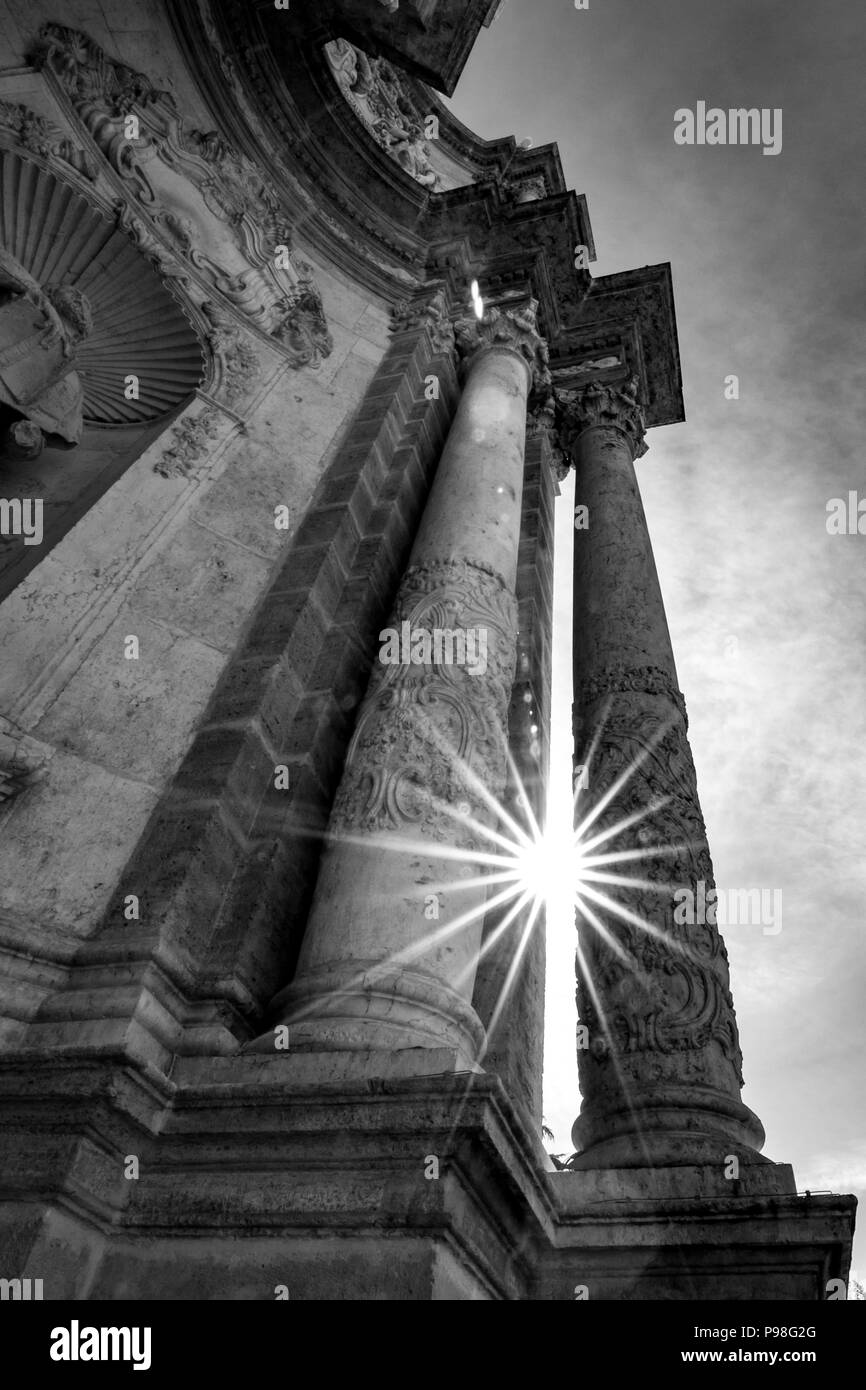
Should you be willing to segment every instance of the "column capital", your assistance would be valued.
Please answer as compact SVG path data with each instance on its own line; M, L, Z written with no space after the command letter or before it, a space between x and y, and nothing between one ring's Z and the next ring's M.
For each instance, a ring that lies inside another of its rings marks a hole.
M466 317L455 323L456 348L465 374L483 354L492 351L511 351L520 357L527 365L530 375L530 389L535 395L545 396L550 393L551 383L548 348L537 327L537 300L531 300L524 307L504 310L491 307L481 319Z
M643 411L638 399L638 380L634 376L622 384L606 384L593 381L576 388L564 389L555 391L558 408L559 432L563 445L572 456L576 455L581 438L588 430L599 427L617 430L627 438L632 448L634 459L648 452L644 437L646 427Z

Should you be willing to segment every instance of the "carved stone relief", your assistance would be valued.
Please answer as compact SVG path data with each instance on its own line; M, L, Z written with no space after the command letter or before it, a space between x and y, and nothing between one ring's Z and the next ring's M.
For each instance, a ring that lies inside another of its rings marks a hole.
M172 93L157 88L148 77L110 58L83 33L55 24L44 25L33 59L54 83L103 156L123 190L124 200L118 207L118 220L161 272L188 288L195 284L220 297L260 331L271 337L298 367L316 363L333 348L312 268L293 254L288 214L275 190L246 155L232 148L218 133L187 129Z
M419 300L402 300L392 309L391 331L395 334L411 331L424 326L428 327L434 349L441 353L452 353L455 347L455 330L448 311L447 293L441 288L432 297Z
M724 942L712 921L681 924L675 920L675 889L714 886L713 871L698 795L693 761L687 738L682 697L662 670L643 668L605 673L578 689L576 707L577 749L593 747L591 774L593 805L620 782L610 802L593 825L592 834L611 832L599 854L639 848L647 857L618 864L609 871L636 879L634 888L622 883L606 891L621 910L616 913L588 901L606 928L607 938L589 921L580 922L581 951L578 957L578 1001L580 1020L590 1028L591 1048L578 1052L583 1090L598 1102L606 1092L615 1097L632 1070L631 1058L677 1054L682 1079L709 1080L736 1095L742 1083L742 1065ZM642 1061L635 1075L646 1077L649 1060ZM716 1055L709 1062L704 1052L715 1043Z
M195 476L198 465L208 457L214 442L219 436L223 413L214 406L208 406L199 415L187 417L172 427L173 443L164 451L154 467L154 471L166 478L187 478Z
M532 300L528 304L505 310L492 306L486 312L483 319L464 317L455 324L455 341L464 374L468 371L475 356L482 350L500 346L514 350L528 363L532 376L529 400L529 409L537 409L548 400L552 387L547 344L539 334L537 322L537 301Z
M486 630L485 670L473 674L465 664L376 664L364 706L351 746L330 824L333 831L383 830L415 825L431 838L477 848L483 843L470 829L459 826L442 807L465 805L477 818L488 819L488 809L464 769L468 769L496 796L501 798L505 781L508 707L516 662L517 602L498 576L481 564L453 560L411 567L404 576L390 624L398 632L406 621L412 630Z
M98 171L95 160L79 146L69 139L58 127L23 104L0 101L0 130L14 137L17 143L29 152L47 160L56 160L65 164L91 181L96 180Z
M341 37L326 45L325 52L339 87L349 104L370 131L377 142L412 178L432 191L440 190L441 181L430 160L430 142L424 137L423 118L410 100L395 68L383 58L371 58Z

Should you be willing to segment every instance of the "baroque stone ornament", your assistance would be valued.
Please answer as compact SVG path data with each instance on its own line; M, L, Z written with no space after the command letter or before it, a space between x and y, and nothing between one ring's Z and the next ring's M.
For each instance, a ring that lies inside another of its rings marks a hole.
M258 356L236 322L226 314L212 301L205 301L202 305L202 311L212 326L208 341L218 368L218 380L213 389L231 407L251 390L256 380L260 365Z
M563 446L569 455L573 457L580 437L591 428L615 429L626 435L632 446L634 458L639 458L647 452L644 436L646 427L643 411L638 399L638 379L633 376L620 386L590 380L584 387L557 389L558 427Z
M0 101L0 135L5 134L12 137L24 150L43 159L61 161L93 183L97 177L97 167L93 158L72 141L53 123L34 112L24 104Z
M400 301L393 309L390 327L392 333L397 334L416 330L423 326L428 329L433 347L437 353L451 354L455 347L455 330L448 311L448 296L442 287L430 298Z
M349 104L371 132L377 142L414 180L432 191L440 190L441 180L430 160L431 144L424 136L423 118L408 97L402 80L394 67L383 58L371 58L345 39L339 38L326 45L325 52L340 89Z
M184 276L219 294L260 331L274 339L298 366L314 365L333 349L312 267L297 259L292 250L289 215L273 186L249 159L213 131L187 130L172 93L157 88L147 76L109 58L98 45L84 34L57 24L45 24L42 29L33 60L55 84L119 181L132 210L125 222L155 266L180 282Z
M547 441L554 473L557 483L564 481L568 474L571 464L561 446L556 426L556 413L555 400L552 389L546 389L546 385L536 394L529 405L527 416L527 439L542 437Z
M501 798L506 772L507 714L516 661L517 603L498 575L483 565L464 560L414 566L406 571L389 625L398 633L407 622L411 632L483 632L484 670L448 663L376 664L362 714L349 749L345 771L332 814L331 829L337 836L348 831L378 831L415 825L432 839L453 841L463 848L480 848L482 841L467 825L457 827L451 809L464 802L476 818L487 819L487 804L477 789L478 781Z
M486 350L510 350L522 357L529 367L531 376L530 408L536 403L546 401L551 389L548 346L538 331L537 318L538 301L531 299L527 305L505 310L492 306L485 313L483 319L464 317L455 324L455 342L461 364L462 374L465 378L477 356Z
M212 405L195 417L188 417L171 428L175 440L164 452L154 466L154 471L166 478L189 478L195 474L197 465L207 456L214 441L219 436L220 412Z

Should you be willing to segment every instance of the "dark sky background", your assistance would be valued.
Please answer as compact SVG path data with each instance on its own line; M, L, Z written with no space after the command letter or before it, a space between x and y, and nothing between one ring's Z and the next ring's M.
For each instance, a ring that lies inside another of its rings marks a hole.
M866 535L828 535L826 503L853 490L866 499L863 287L866 9L856 0L590 0L590 10L576 10L571 0L511 0L479 39L450 106L478 135L558 142L569 187L587 195L598 256L593 275L671 261L683 368L687 423L652 431L638 472L666 602L719 887L782 889L782 930L773 936L752 925L726 928L747 1083L744 1097L766 1124L768 1157L794 1163L799 1188L866 1192ZM579 1105L573 1049L572 929L567 911L551 924L545 1108L559 1151L571 1152L569 1129ZM715 107L783 108L781 154L766 157L759 146L677 146L673 112L701 101ZM559 504L554 768L561 814L569 816L570 568L572 485ZM866 1231L855 1244L855 1267L866 1277ZM727 375L739 376L740 400L724 399Z

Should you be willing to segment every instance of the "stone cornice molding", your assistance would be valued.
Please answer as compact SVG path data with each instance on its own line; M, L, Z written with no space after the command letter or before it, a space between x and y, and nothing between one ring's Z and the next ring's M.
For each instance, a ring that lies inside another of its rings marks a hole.
M530 376L530 389L538 396L545 397L550 388L547 345L537 329L537 301L531 300L527 306L505 310L491 307L481 320L465 317L455 324L456 346L464 376L481 354L493 351L508 351L516 354L526 363Z
M556 392L559 432L564 448L572 457L576 456L582 436L589 430L599 428L616 429L629 441L634 459L648 452L644 437L646 426L643 410L637 399L638 383L636 376L619 386L592 381L575 389L562 389Z

